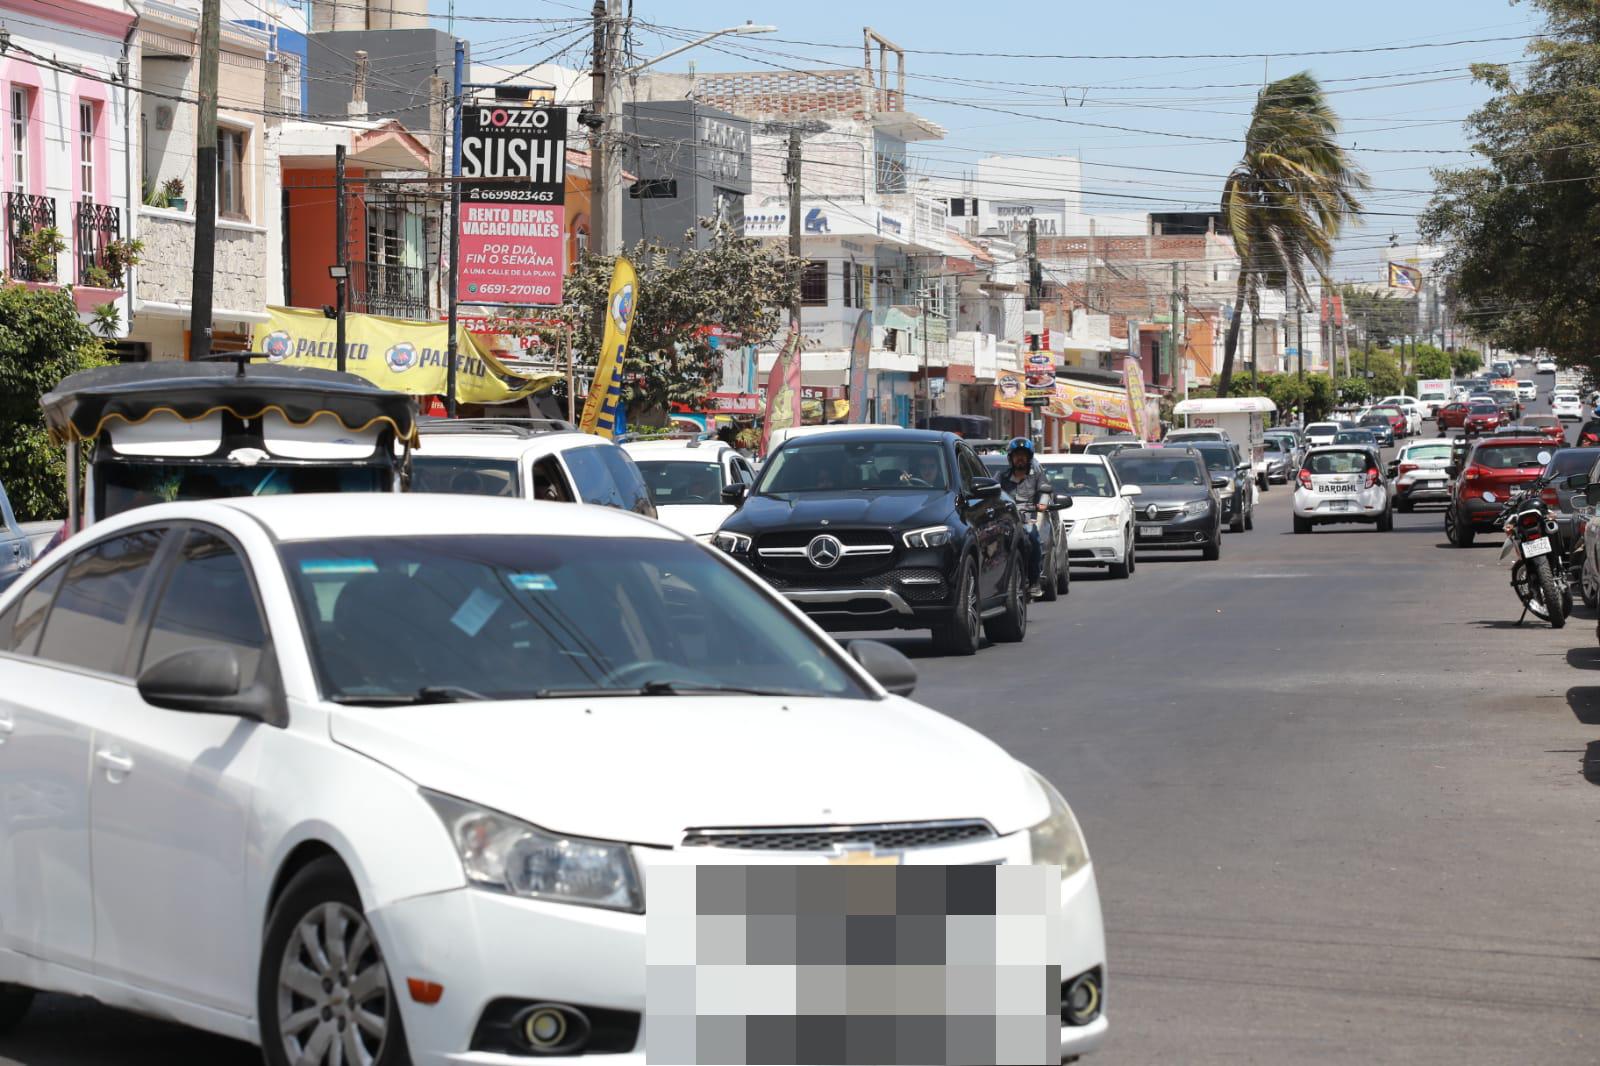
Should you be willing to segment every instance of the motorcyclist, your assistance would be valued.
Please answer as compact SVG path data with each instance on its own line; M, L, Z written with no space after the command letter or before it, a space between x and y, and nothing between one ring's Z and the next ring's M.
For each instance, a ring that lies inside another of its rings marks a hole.
M1029 540L1028 577L1031 596L1039 597L1044 595L1039 583L1042 571L1042 543L1036 517L1048 511L1052 496L1051 484L1045 472L1035 459L1033 442L1025 437L1016 437L1007 444L1007 452L1009 467L1001 481L1003 488L1010 494L1020 511L1036 519L1025 526Z

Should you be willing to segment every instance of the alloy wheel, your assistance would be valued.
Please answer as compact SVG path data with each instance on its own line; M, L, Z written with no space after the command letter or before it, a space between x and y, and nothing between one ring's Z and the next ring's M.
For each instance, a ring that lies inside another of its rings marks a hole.
M391 1014L395 1009L388 975L367 920L359 911L343 903L329 902L315 907L300 920L283 953L277 981L278 1025L288 1062L303 1066L369 1066L381 1056L390 1027Z
M966 574L966 579L963 589L963 624L970 638L970 646L977 647L981 640L981 611L977 596L976 579L969 568Z

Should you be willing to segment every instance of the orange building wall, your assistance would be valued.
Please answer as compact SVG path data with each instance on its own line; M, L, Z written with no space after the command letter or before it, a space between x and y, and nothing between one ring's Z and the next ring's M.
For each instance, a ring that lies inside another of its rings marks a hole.
M288 236L288 291L284 299L289 306L317 308L336 304L336 283L329 275L329 268L337 262L334 170L329 169L286 170L282 176L287 204L284 229ZM347 256L358 260L364 253L363 220L363 200L358 187L349 192L347 198ZM365 174L361 168L347 168L347 176L356 177Z

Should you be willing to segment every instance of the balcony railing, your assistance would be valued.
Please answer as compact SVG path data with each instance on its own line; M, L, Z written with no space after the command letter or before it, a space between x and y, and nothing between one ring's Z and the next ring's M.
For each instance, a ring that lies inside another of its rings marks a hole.
M56 226L55 198L8 191L5 195L5 226L7 253L7 273L15 280L33 282L55 282L57 267L55 263L35 265L21 253L23 242L36 230Z
M112 288L122 285L124 279L111 271L106 253L107 246L120 237L120 213L118 208L85 200L74 204L76 275L78 285Z
M427 269L382 262L358 261L351 264L351 308L359 312L394 317L423 319L431 316Z

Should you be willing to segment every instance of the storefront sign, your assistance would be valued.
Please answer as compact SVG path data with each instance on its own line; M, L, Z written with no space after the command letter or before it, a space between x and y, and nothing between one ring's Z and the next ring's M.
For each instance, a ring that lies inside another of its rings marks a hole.
M1053 393L1043 406L1043 413L1050 417L1076 422L1081 425L1132 432L1126 391L1057 378ZM1001 370L997 376L995 407L1015 411L1028 411L1031 405L1026 400L1026 376L1023 371Z
M698 124L698 137L700 145L700 170L712 180L731 184L738 182L742 176L749 149L749 135L746 129L702 115Z
M741 393L717 392L710 394L708 407L718 413L752 415L761 412L764 401L764 395L755 393Z
M560 305L564 272L566 108L557 107L469 105L462 108L461 178L460 246L457 292L463 302L489 304Z
M1054 354L1048 351L1029 352L1026 358L1025 381L1026 388L1025 403L1029 406L1045 406L1053 395L1056 385Z

